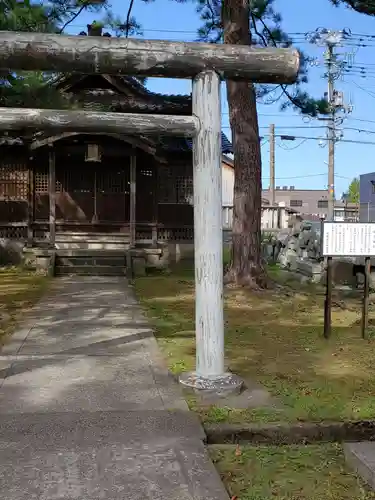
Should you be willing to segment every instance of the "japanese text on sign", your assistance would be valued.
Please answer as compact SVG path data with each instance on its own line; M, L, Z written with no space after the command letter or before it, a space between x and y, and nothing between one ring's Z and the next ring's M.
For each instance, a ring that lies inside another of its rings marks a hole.
M323 233L323 246L322 251L324 256L354 256L375 256L375 223L347 223L325 222Z

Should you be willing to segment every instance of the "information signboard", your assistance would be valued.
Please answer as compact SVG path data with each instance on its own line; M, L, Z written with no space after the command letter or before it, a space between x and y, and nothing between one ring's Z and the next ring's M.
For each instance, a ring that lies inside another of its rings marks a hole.
M362 256L366 257L375 256L375 223L360 223L328 222L324 222L323 227L323 235L322 252L324 256L328 256L335 257L339 256L344 257L351 257Z

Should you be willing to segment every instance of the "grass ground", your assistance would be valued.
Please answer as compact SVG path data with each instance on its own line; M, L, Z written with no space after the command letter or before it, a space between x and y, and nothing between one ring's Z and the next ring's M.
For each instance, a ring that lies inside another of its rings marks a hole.
M375 414L375 344L371 330L369 341L362 340L359 332L360 316L360 298L335 298L333 312L333 330L331 339L326 340L322 337L323 327L323 297L315 287L307 287L302 291L289 288L254 293L244 290L227 290L225 300L226 338L226 354L230 370L248 380L256 381L264 385L280 402L280 409L236 410L229 408L203 407L194 399L190 400L191 407L199 412L205 422L229 421L235 423L250 421L317 421L327 419L339 420L372 418ZM159 344L167 359L171 370L175 373L194 368L195 359L194 310L194 284L191 267L187 266L169 275L162 275L136 279L136 292L153 319Z
M375 499L375 493L368 490L346 467L341 446L334 444L276 447L250 447L236 448L232 446L222 447L210 447L210 454L231 496L239 500L367 500Z
M46 290L47 285L49 280L46 277L14 267L0 267L0 345L3 343L7 336L13 332L15 326L26 310L36 303Z

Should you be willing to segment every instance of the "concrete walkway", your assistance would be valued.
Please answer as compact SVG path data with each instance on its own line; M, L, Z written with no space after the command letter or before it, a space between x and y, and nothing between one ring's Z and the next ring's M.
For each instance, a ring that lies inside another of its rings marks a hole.
M172 500L227 500L228 496L204 448L204 433L195 416L189 412L176 384L168 374L151 330L124 278L75 277L56 280L52 293L29 314L0 354L0 492L3 500L144 500L149 499Z

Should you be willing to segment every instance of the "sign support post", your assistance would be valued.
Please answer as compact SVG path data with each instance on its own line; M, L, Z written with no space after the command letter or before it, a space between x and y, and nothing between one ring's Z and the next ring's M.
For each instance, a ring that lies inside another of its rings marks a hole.
M322 256L327 258L326 287L326 292L324 308L324 337L329 338L331 334L331 320L333 277L333 257L340 258L355 263L355 258L361 257L365 259L364 272L364 292L362 306L361 335L364 340L368 338L367 330L368 326L369 299L371 268L371 256L375 257L375 223L347 222L347 223L327 221L323 223L322 252Z
M370 257L366 257L365 260L364 287L363 306L362 311L361 332L363 340L368 338L367 330L368 324L369 300L370 279L371 265L371 261Z
M327 259L326 274L326 292L324 306L324 336L327 340L331 336L332 316L331 311L332 313L332 298L333 280L332 271L333 266L332 257L328 255Z

